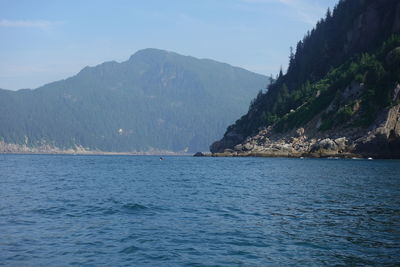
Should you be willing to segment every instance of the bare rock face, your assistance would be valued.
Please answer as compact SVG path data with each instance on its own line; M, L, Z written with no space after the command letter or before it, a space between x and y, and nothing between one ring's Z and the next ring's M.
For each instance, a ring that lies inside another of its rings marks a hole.
M382 31L382 25L390 18L393 22L390 28L391 32L396 33L400 33L400 1L394 9L387 12L383 14L381 12L383 6L388 5L387 0L376 0L374 1L370 1L368 8L355 19L352 27L348 30L346 34L347 42L345 45L344 50L347 52L353 51L355 49L364 49L368 47L370 43L374 42Z
M328 138L326 138L316 143L312 146L310 151L311 153L320 152L336 152L337 154L338 148L338 147L336 143L332 140Z
M400 84L397 84L397 85L393 92L393 99L391 100L395 101L400 98Z
M303 136L305 132L304 128L298 128L296 131L297 137L302 137Z
M337 146L338 152L340 153L345 151L347 147L347 144L348 142L346 137L340 137L342 138L338 138L334 140L334 141Z
M345 47L345 52L350 51L358 47L364 47L368 45L375 37L379 31L379 13L375 5L370 5L366 12L359 15L359 17L355 20L352 28L348 31L346 36L347 38L347 43Z
M400 104L389 109L382 113L370 130L357 139L352 136L344 136L336 138L328 137L322 138L305 136L305 131L303 127L293 131L292 136L287 134L279 136L271 131L273 128L265 129L230 148L224 147L227 143L221 144L217 142L213 144L217 156L255 156L278 157L300 157L304 156L313 157L352 157L356 156L361 157L388 158L400 158Z
M400 104L391 108L384 114L384 118L382 122L378 126L378 127L372 130L365 136L357 140L356 139L356 143L355 152L365 155L374 155L382 157L400 158Z
M246 143L243 145L243 149L247 151L249 151L253 149L255 147L250 143Z
M219 141L214 142L210 147L210 151L213 153L221 153L226 149L233 149L233 147L237 144L242 142L244 138L243 136L234 132L229 132L224 138Z

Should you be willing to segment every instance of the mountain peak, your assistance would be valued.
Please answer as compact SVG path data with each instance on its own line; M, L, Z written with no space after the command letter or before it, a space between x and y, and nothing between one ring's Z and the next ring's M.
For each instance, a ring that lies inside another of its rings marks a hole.
M132 61L139 58L147 58L145 59L152 58L157 58L164 57L171 54L179 55L177 54L169 51L153 48L147 48L139 50L130 57L128 61Z
M233 122L234 118L244 113L253 95L267 84L267 77L242 70L233 72L231 67L222 63L216 64L210 61L201 60L158 49L149 48L138 51L127 61L119 63L111 61L91 67L86 67L78 74L70 78L49 84L27 94L16 92L12 95L0 90L0 106L4 116L0 116L0 139L7 143L38 147L45 141L59 148L66 149L81 146L92 150L113 151L148 151L152 150L187 151L205 151L209 143L221 135L225 127Z

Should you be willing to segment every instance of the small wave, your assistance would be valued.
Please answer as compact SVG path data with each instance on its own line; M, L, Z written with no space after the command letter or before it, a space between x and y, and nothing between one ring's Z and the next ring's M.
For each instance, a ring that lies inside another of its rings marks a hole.
M118 213L118 210L112 208L108 208L104 210L103 213L105 215L112 215Z
M133 245L128 247L127 247L120 251L120 253L129 254L137 252L139 249L139 248Z
M67 210L63 207L51 207L49 208L45 208L33 209L32 212L45 215L56 215L64 212Z
M294 245L302 247L307 247L317 249L321 249L326 250L330 248L327 247L318 245L314 243L308 242L302 241L304 242L295 242Z
M226 243L228 244L240 247L261 247L259 248L267 247L271 246L265 243L260 241L248 240L238 240L236 241L231 241Z
M128 204L108 205L103 204L95 205L91 205L85 206L85 209L81 211L76 211L68 212L67 215L69 217L74 217L89 216L94 214L111 215L117 214L120 213L133 213L149 209L146 206L134 203L129 203Z
M92 205L88 206L86 206L86 208L82 211L73 213L69 213L68 216L73 217L89 216L95 214L112 215L118 213L118 209L116 209L113 207L106 207L103 205L96 206Z
M131 211L145 210L149 208L147 207L146 206L135 203L127 203L129 204L124 204L122 207L123 209Z

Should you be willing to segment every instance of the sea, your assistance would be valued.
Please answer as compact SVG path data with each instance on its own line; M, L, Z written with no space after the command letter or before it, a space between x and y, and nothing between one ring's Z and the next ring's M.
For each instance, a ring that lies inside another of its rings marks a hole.
M161 161L159 156L79 155L4 155L0 156L0 266L272 266L400 266L400 160L250 158L221 158L178 156L165 156Z

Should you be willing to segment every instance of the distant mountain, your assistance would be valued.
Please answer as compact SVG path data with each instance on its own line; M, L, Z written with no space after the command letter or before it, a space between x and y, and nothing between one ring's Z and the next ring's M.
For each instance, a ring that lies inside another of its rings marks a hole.
M222 134L227 125L233 122L234 118L245 112L253 95L266 87L268 78L237 67L207 59L199 59L157 49L144 49L136 53L123 63L107 62L94 67L86 67L73 77L48 84L34 90L22 90L16 91L0 90L0 140L4 146L8 144L18 144L14 147L35 148L40 147L45 148L72 149L76 148L94 150L123 152L159 150L172 151L193 151L206 150L210 142Z
M289 67L286 74L280 73L277 81L270 85L267 92L259 94L252 103L248 112L228 128L222 139L214 143L210 148L212 152L233 155L298 156L364 156L400 158L400 0L341 0L332 12L328 10L324 19L320 20L312 31L307 33L290 55Z

